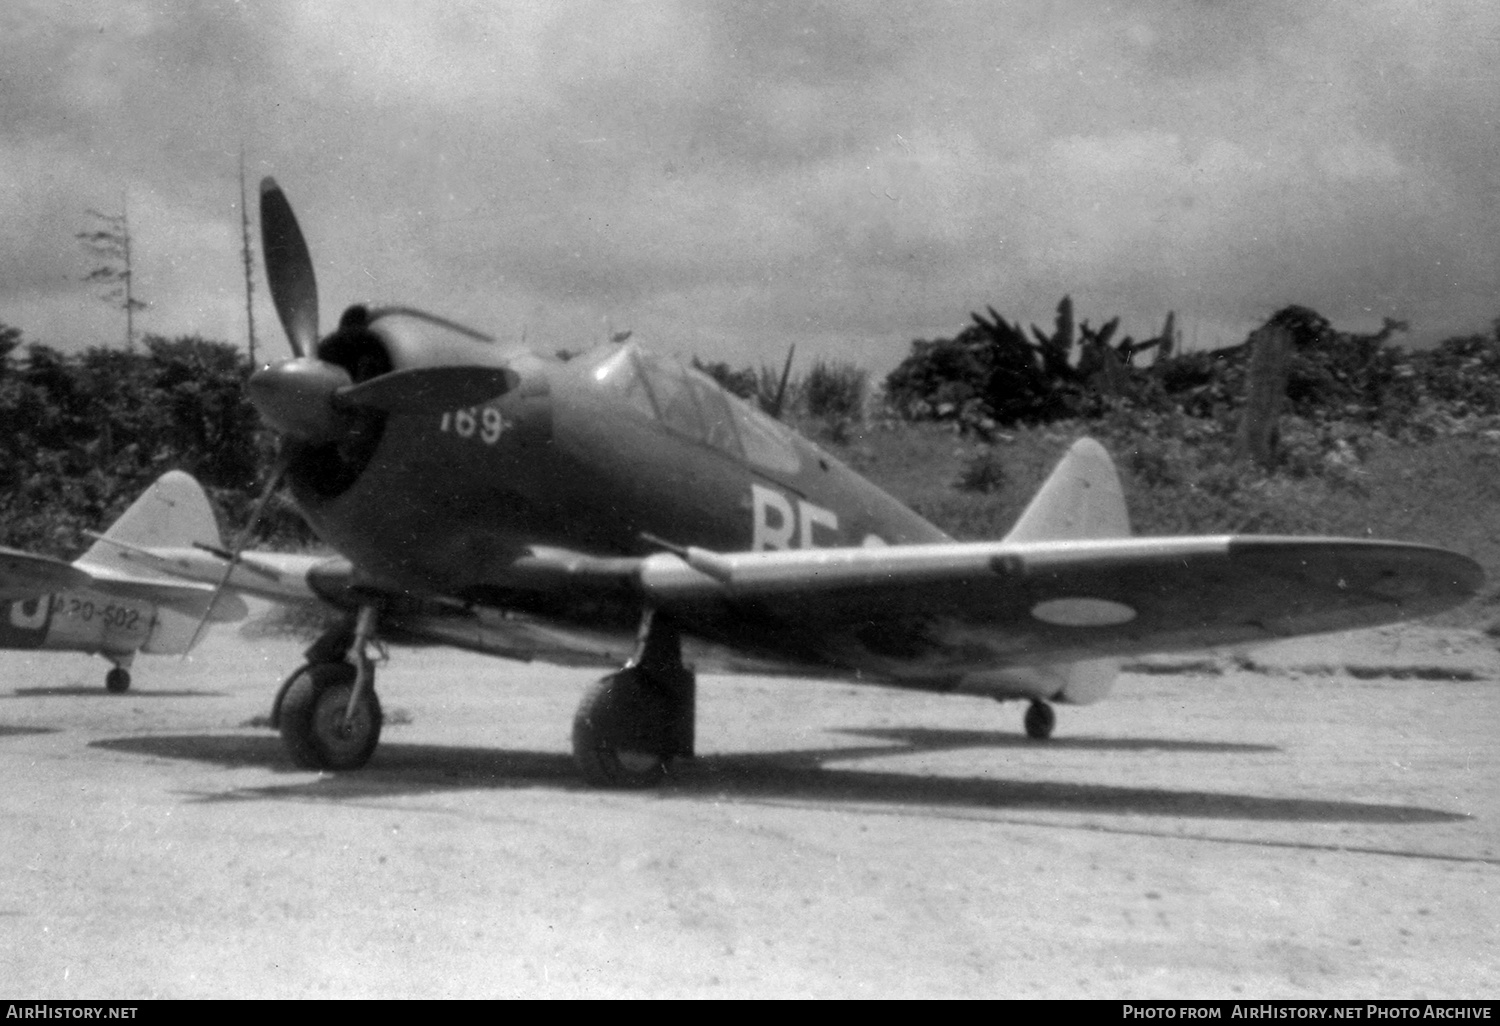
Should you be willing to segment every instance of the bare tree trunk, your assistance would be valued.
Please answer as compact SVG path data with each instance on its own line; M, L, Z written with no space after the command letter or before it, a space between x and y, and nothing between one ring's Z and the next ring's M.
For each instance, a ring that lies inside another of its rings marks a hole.
M1292 335L1285 328L1267 325L1252 335L1252 351L1248 372L1246 400L1236 442L1236 453L1239 458L1249 458L1263 466L1268 466L1272 461L1278 415L1285 397Z
M248 342L248 362L253 371L256 367L256 338L253 311L253 259L251 251L249 222L246 199L244 151L242 146L240 152L239 176L240 194L240 204L242 219L242 258L244 270Z
M123 276L124 294L124 306L126 314L126 351L133 353L135 336L133 326L135 303L132 286L132 266L131 243L128 219L128 194L122 194L121 232L123 240L123 252L124 272Z

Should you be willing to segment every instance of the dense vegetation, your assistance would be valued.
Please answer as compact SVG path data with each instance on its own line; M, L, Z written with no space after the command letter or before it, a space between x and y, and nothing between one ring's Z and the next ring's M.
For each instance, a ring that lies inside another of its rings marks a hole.
M960 491L997 492L1013 472L1007 446L988 443L1031 433L1098 436L1116 456L1126 474L1141 529L1153 533L1201 531L1347 532L1355 526L1341 507L1368 506L1381 472L1394 470L1400 453L1464 438L1477 443L1474 459L1500 439L1500 323L1490 335L1452 338L1429 350L1411 350L1388 344L1401 325L1390 321L1374 336L1341 332L1312 310L1290 306L1272 317L1266 327L1284 329L1291 340L1284 404L1269 465L1257 466L1237 457L1236 435L1245 398L1250 343L1209 352L1175 353L1169 317L1163 335L1144 343L1108 347L1109 330L1078 332L1080 356L1073 356L1072 304L1064 298L1052 336L1032 328L1033 343L993 314L953 339L914 343L912 353L887 380L887 405L899 420L948 424L973 443L956 483ZM1013 368L1029 360L1028 403L1017 403L994 368ZM1138 366L1132 356L1152 347L1158 350L1150 364ZM1359 533L1379 533L1366 517Z
M1085 321L1075 332L1071 300L1065 297L1059 305L1055 330L1049 335L1032 325L1030 338L990 310L991 320L974 314L974 324L954 338L914 342L909 356L887 377L885 395L890 409L906 420L948 422L981 434L994 429L1077 418L1098 418L1121 408L1221 421L1233 415L1244 401L1250 342L1211 351L1178 352L1170 315L1160 336L1138 344L1127 337L1117 345L1109 344L1119 319L1094 332ZM1265 327L1284 329L1292 341L1286 395L1288 413L1310 421L1352 420L1394 434L1433 432L1449 419L1500 414L1500 393L1493 387L1500 372L1500 348L1496 335L1453 338L1430 350L1411 350L1388 344L1405 326L1389 319L1381 332L1369 335L1340 332L1314 311L1291 305L1273 316ZM1140 354L1155 350L1152 361L1138 361Z
M223 515L236 525L243 521L273 443L242 394L249 363L235 347L194 337L172 339L148 337L141 353L97 346L72 357L38 343L22 347L19 331L0 325L0 468L0 544L62 556L76 555L86 542L82 531L102 529L162 473L175 467L198 477ZM299 519L285 509L273 511L262 535L289 542L305 535Z

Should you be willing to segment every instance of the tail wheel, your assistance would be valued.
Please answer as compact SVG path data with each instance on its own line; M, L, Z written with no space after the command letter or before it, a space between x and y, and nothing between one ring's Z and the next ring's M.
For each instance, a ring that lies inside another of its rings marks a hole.
M108 692L117 694L127 692L131 683L131 677L128 671L120 667L116 667L107 672L105 679L105 686Z
M1037 700L1031 702L1024 716L1023 723L1027 736L1035 740L1045 740L1051 737L1056 724L1056 713L1052 706L1046 702Z
M668 761L665 727L668 713L667 703L644 687L636 670L623 670L600 679L587 692L575 716L572 738L575 760L586 781L595 786L622 789L639 789L657 786L665 777Z
M343 662L314 664L304 668L287 687L280 703L278 725L285 748L295 764L302 768L325 770L352 770L365 766L377 746L383 721L383 713L373 688L367 689L351 718L346 715L356 676L355 666Z

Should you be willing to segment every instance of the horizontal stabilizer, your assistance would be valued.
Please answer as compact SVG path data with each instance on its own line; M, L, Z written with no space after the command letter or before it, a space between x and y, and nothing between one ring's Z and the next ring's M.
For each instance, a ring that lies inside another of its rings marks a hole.
M204 619L204 612L213 600L212 613L205 619L210 623L239 622L249 616L249 609L243 598L233 593L222 593L215 600L212 586L125 578L113 578L98 582L95 586L100 590L123 597L152 603L195 619Z

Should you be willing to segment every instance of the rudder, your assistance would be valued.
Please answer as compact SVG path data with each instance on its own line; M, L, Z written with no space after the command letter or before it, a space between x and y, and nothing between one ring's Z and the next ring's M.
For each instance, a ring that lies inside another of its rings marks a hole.
M1129 517L1120 480L1113 462L1104 447L1091 438L1081 438L1071 446L1005 537L1005 542L1032 542L1124 537L1131 535Z

